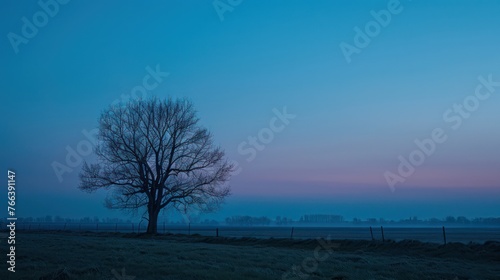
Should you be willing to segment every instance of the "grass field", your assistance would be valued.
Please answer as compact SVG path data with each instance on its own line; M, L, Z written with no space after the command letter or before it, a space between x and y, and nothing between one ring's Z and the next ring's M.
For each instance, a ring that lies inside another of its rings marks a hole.
M278 239L226 238L174 235L162 235L152 236L116 233L32 232L18 232L16 239L16 273L8 272L6 264L0 273L0 279L96 279L119 280L163 279L329 279L335 280L352 279L458 279L500 279L500 243L469 244L453 243L442 245L414 241L380 242L345 240L300 240ZM5 259L7 250L6 233L2 233L1 252Z

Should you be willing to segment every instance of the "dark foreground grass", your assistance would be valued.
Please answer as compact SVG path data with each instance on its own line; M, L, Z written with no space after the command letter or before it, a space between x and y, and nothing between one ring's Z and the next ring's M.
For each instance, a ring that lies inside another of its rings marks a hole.
M74 279L138 280L147 279L330 279L335 280L360 279L447 279L451 280L476 279L500 279L500 244L496 242L487 242L483 244L465 244L456 243L441 245L414 241L388 242L382 243L378 242L346 240L304 240L237 238L223 238L175 235L148 235L109 233L58 232L18 232L16 239L16 273L7 272L6 257L7 248L6 233L2 233L0 248L4 259L4 267L0 273L0 279L55 279L59 280Z

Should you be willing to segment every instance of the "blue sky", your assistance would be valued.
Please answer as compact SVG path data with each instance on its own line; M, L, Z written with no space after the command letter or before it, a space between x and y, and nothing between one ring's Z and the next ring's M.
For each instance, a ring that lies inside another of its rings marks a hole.
M455 1L452 5L444 1L401 1L398 6L401 12L392 15L389 23L347 62L339 46L343 42L354 45L355 27L362 29L373 19L372 11L388 10L388 1L244 1L224 13L222 22L212 1L110 1L70 2L60 6L56 14L25 44L19 44L17 54L9 39L10 32L22 36L23 16L31 21L42 8L36 1L10 2L0 10L2 21L0 84L2 95L1 169L13 168L18 172L19 195L27 204L19 206L19 213L35 216L41 214L85 216L99 214L110 216L116 215L102 208L102 194L88 195L77 190L79 165L58 181L52 166L53 162L65 163L66 147L76 148L85 138L81 131L95 128L101 111L143 82L148 66L169 73L148 95L186 97L193 101L203 124L213 132L216 142L224 148L229 158L240 163L243 171L231 179L233 195L218 215L222 217L234 214L298 216L308 213L336 213L351 217L387 217L463 215L468 216L500 216L498 200L500 177L499 87L454 131L443 118L444 112L474 93L480 76L500 82L499 25L500 4L496 1ZM443 128L448 138L445 143L437 145L435 152L392 192L383 176L385 171L396 172L399 164L398 155L406 157L415 149L414 140L429 138L434 128ZM276 110L296 115L250 163L238 151L239 145L268 126Z

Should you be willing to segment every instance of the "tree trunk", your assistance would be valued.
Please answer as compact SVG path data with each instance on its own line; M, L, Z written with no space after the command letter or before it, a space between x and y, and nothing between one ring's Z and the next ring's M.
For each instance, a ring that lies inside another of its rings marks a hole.
M156 234L157 232L157 226L159 211L152 210L153 211L149 210L151 211L148 211L149 219L148 223L147 232L149 234Z

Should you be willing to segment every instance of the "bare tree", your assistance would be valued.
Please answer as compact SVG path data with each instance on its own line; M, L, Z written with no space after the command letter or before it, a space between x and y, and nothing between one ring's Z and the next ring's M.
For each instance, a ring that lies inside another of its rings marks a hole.
M131 101L124 106L112 106L102 113L99 123L98 143L96 147L97 163L89 164L85 163L80 174L80 189L91 192L101 189L111 189L112 193L106 200L106 207L114 209L137 209L145 207L148 215L148 224L147 233L156 233L159 212L167 206L173 206L180 210L190 207L195 207L203 211L215 210L230 192L229 186L225 184L228 180L233 167L225 158L223 150L213 144L212 136L207 129L201 127L192 103L184 99L178 100L161 100L154 98L144 101Z

